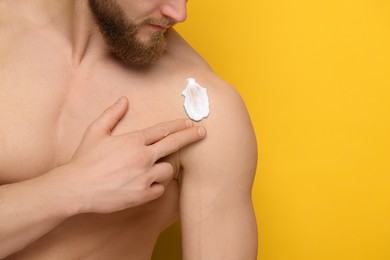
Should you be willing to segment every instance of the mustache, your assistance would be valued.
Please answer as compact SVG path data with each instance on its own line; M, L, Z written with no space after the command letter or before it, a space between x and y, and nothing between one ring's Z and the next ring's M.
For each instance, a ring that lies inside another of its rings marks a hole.
M177 24L176 23L176 22L172 20L168 19L159 19L153 18L149 17L151 18L147 18L140 23L139 26L143 26L145 25L152 24L165 27L171 27Z

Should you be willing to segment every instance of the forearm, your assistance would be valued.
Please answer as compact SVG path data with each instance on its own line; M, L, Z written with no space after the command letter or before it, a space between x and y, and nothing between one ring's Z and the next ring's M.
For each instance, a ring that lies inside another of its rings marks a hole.
M57 177L59 172L66 170L62 168L58 168L50 172L39 177L25 181L17 183L0 186L0 259L22 249L50 231L67 218L76 213L76 207L72 202L70 197L65 190L58 185L59 181Z

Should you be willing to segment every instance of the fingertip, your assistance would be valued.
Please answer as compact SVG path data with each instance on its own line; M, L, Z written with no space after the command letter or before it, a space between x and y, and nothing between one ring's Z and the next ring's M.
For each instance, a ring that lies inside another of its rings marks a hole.
M125 96L121 96L113 106L116 109L124 112L125 114L128 109L129 105L129 103L128 98Z
M206 136L207 132L207 131L203 126L199 126L201 127L198 127L198 133L200 137L204 138Z
M124 96L122 96L112 105L105 110L94 122L91 126L91 129L95 129L94 131L100 134L102 133L105 134L110 134L112 130L123 117L127 112L128 108L128 99Z
M116 102L115 104L122 104L128 101L127 97L123 96L121 96Z

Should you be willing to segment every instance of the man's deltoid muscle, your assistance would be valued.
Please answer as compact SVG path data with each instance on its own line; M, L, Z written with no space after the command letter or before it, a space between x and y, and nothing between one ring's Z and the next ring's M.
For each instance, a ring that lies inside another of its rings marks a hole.
M257 227L251 199L251 193L257 158L257 147L252 125L243 101L233 87L216 76L205 61L188 45L172 27L186 19L186 0L93 0L23 1L3 0L0 5L0 158L0 259L150 259L159 234L180 218L182 233L183 259L257 259Z

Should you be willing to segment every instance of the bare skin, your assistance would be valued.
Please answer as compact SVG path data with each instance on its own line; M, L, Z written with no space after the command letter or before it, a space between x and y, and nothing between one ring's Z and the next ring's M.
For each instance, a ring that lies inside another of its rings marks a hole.
M199 55L175 32L170 33L167 52L156 64L145 70L125 67L109 51L93 23L84 1L10 1L0 1L0 144L2 148L0 158L0 258L11 259L150 259L155 242L162 231L180 217L182 222L184 259L255 259L257 244L256 225L250 195L257 159L255 140L251 124L244 105L234 89L217 77ZM196 127L184 120L170 121L177 118L186 118L181 93L188 77L193 77L208 90L211 106L211 115L200 123L207 128L207 138L194 145L187 145L205 138L205 129ZM164 10L178 22L186 18L178 7L183 5L181 0L155 0L176 7L176 13L169 9ZM120 103L112 105L121 96L127 97ZM153 128L158 122L168 122Z

